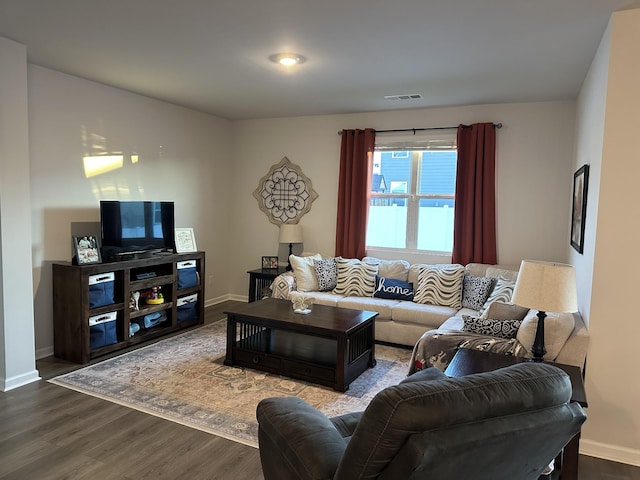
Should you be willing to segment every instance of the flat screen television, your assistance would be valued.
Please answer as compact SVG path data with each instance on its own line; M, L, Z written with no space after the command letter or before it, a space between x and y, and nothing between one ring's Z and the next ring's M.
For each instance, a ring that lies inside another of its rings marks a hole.
M157 251L175 251L174 228L175 224L174 215L174 202L142 201L111 201L101 200L100 205L100 212L103 258L108 259L113 259L126 254Z

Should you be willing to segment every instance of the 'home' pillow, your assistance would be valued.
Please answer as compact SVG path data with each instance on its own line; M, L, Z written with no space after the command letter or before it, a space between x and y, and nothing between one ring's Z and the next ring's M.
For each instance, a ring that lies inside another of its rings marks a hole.
M395 279L383 277L376 275L374 297L388 299L396 299L409 301L413 301L414 295L413 285L414 284Z
M522 320L498 320L467 315L462 315L464 324L463 331L479 334L510 339L515 338L522 323Z
M356 259L346 259L339 257L337 260L338 276L336 288L333 291L333 293L349 296L353 296L372 297L375 289L375 278L378 273L378 266L369 264Z

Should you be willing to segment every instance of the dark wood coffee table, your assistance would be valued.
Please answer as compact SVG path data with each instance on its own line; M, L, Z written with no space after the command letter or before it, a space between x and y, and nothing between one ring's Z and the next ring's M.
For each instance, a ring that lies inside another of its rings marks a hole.
M227 344L225 365L247 367L329 386L339 391L346 391L351 383L368 368L375 366L375 322L376 312L355 310L321 305L314 305L310 314L305 315L293 313L291 301L268 298L259 301L241 305L225 312L227 316Z
M454 356L444 373L451 377L460 377L476 373L491 371L528 360L523 358L469 349L459 349ZM555 471L552 478L559 478L563 480L577 480L580 432L578 432L564 448L555 461ZM577 402L583 407L588 407L582 373L579 367L551 362L545 362L564 370L569 376L572 387L571 402ZM556 472L560 472L559 477Z

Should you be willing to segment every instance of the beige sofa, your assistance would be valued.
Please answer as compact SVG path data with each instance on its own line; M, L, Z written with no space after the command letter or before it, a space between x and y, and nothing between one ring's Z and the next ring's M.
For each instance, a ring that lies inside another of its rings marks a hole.
M461 331L464 323L462 315L481 316L481 311L468 308L457 308L413 301L338 294L333 291L319 291L306 289L303 295L314 298L314 303L377 312L376 323L376 340L409 347L413 347L426 332L436 330L443 332L452 331ZM577 366L583 369L589 338L589 334L579 313L569 314L554 314L548 312L545 333L545 342L549 351L544 359ZM362 261L377 266L378 276L407 281L417 288L419 274L425 264L411 264L402 260L391 261L365 257ZM464 267L465 274L472 276L516 281L518 266L489 265L472 263ZM306 271L299 269L294 262L294 271L286 273L275 279L272 285L272 297L289 299L290 293L297 290L296 275L302 284L304 275L309 275L310 266L306 265ZM537 321L536 311L528 311L518 332L518 338L526 348L530 350ZM491 294L486 302L490 303Z

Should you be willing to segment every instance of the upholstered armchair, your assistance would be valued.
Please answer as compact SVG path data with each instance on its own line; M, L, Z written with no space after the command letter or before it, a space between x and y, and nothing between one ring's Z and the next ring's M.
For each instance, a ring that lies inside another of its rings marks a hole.
M459 378L449 378L436 368L425 369L378 393L364 412L329 418L302 400L294 397L264 399L257 407L260 455L265 480L306 479L354 480L359 479L443 479L489 479L520 480L535 479L580 429L587 416L577 403L570 403L571 385L568 376L558 368L542 363L522 363L498 370Z

